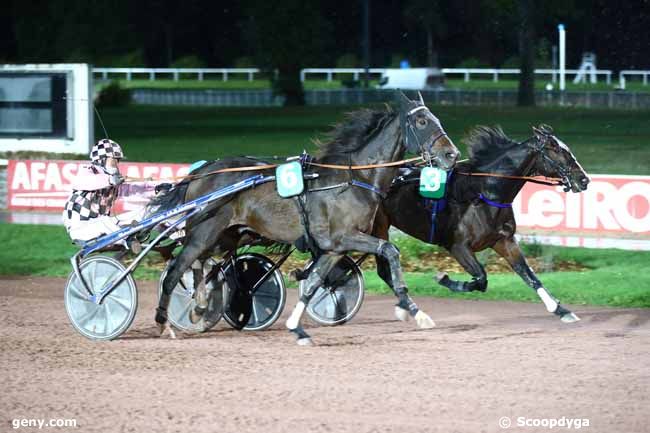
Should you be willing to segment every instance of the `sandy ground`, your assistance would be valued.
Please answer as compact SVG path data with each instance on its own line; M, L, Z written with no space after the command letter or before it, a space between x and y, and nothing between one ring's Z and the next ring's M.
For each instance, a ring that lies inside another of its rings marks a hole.
M541 304L418 299L419 305L437 321L437 329L418 331L413 323L400 323L393 318L393 298L368 296L358 316L352 322L337 328L310 328L317 347L298 347L279 321L271 330L256 333L234 332L222 324L211 332L174 341L156 338L153 323L155 292L153 283L140 283L140 310L130 331L114 342L91 342L78 335L68 323L63 304L63 280L40 278L0 278L0 432L11 431L13 419L76 419L77 428L44 427L41 431L112 432L418 432L500 432L499 420L507 415L511 420L510 431L566 431L566 427L549 428L518 426L520 416L535 424L544 418L589 420L589 428L581 420L582 430L592 432L648 432L650 428L650 310L579 307L574 309L584 320L567 326L546 312ZM291 291L285 317L295 302L295 292Z

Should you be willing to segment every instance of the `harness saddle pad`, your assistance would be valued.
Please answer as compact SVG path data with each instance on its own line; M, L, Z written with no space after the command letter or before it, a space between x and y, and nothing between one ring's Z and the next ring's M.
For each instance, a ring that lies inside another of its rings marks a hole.
M304 189L303 173L301 164L297 161L291 162L279 165L276 169L276 185L278 193L281 197L286 198L298 195L302 193Z
M419 191L420 195L426 198L439 199L443 198L445 194L447 179L447 173L442 169L435 167L424 167L421 171L420 178Z

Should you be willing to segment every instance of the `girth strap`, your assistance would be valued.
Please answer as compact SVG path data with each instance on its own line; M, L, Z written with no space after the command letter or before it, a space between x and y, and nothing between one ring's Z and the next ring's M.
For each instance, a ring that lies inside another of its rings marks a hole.
M501 203L493 201L484 196L481 192L478 197L478 198L487 204L493 207L500 208L512 208L512 203Z

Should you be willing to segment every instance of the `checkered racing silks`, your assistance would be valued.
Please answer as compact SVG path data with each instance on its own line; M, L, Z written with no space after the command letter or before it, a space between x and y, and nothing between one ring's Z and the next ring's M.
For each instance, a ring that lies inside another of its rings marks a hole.
M102 139L97 142L92 148L90 154L91 162L96 163L103 165L106 158L111 157L116 159L120 159L124 158L124 154L119 144L109 139Z
M77 221L87 221L102 215L110 215L112 206L117 196L118 187L112 186L101 190L85 191L73 190L68 200L65 205L64 212L64 222L66 222L66 226L71 225Z

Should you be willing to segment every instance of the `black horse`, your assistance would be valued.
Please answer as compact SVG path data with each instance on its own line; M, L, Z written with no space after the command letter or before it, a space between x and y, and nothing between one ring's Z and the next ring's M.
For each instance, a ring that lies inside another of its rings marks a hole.
M378 215L374 232L376 236L387 239L389 226L393 225L406 233L423 241L444 246L473 278L470 282L453 281L444 272L437 275L438 283L456 292L486 291L488 282L485 270L475 256L475 252L490 248L506 259L513 269L539 296L549 311L559 316L564 323L579 321L577 316L559 304L558 300L549 294L528 264L515 238L516 224L511 204L527 180L493 176L472 176L468 174L487 173L509 176L543 176L559 178L566 191L581 192L587 188L589 178L568 147L556 137L548 125L533 129L535 136L521 143L509 139L500 128L478 127L471 132L467 141L470 159L459 162L451 174L447 189L446 206L440 201L431 201L420 196L418 189L419 170L402 174L394 183ZM378 274L390 285L390 271L384 260L378 259Z
M240 243L237 234L242 227L272 241L306 247L317 259L308 276L306 294L301 298L287 322L287 327L297 336L299 344L310 344L311 340L300 324L306 304L332 268L345 252L354 251L376 254L384 259L390 268L391 284L399 301L399 307L414 316L420 327L433 327L433 322L427 314L419 310L408 294L399 262L399 251L393 244L371 235L374 220L383 195L396 175L398 167L391 166L364 170L346 170L319 168L319 177L308 182L306 192L294 198L281 198L275 190L275 183L267 183L222 199L198 216L188 221L183 249L170 268L165 279L156 318L162 332L165 328L169 296L183 274L194 261L204 259L216 250L227 251L235 248ZM417 153L443 169L452 169L460 153L445 133L438 119L430 112L421 99L412 102L399 91L397 110L362 110L352 113L349 120L335 128L329 141L321 145L317 163L351 166L394 162L402 159L406 151ZM185 181L157 200L162 211L250 176L248 172L223 174ZM246 158L234 158L208 164L193 174L208 173L225 166L231 167L262 164ZM304 168L312 169L307 161Z

